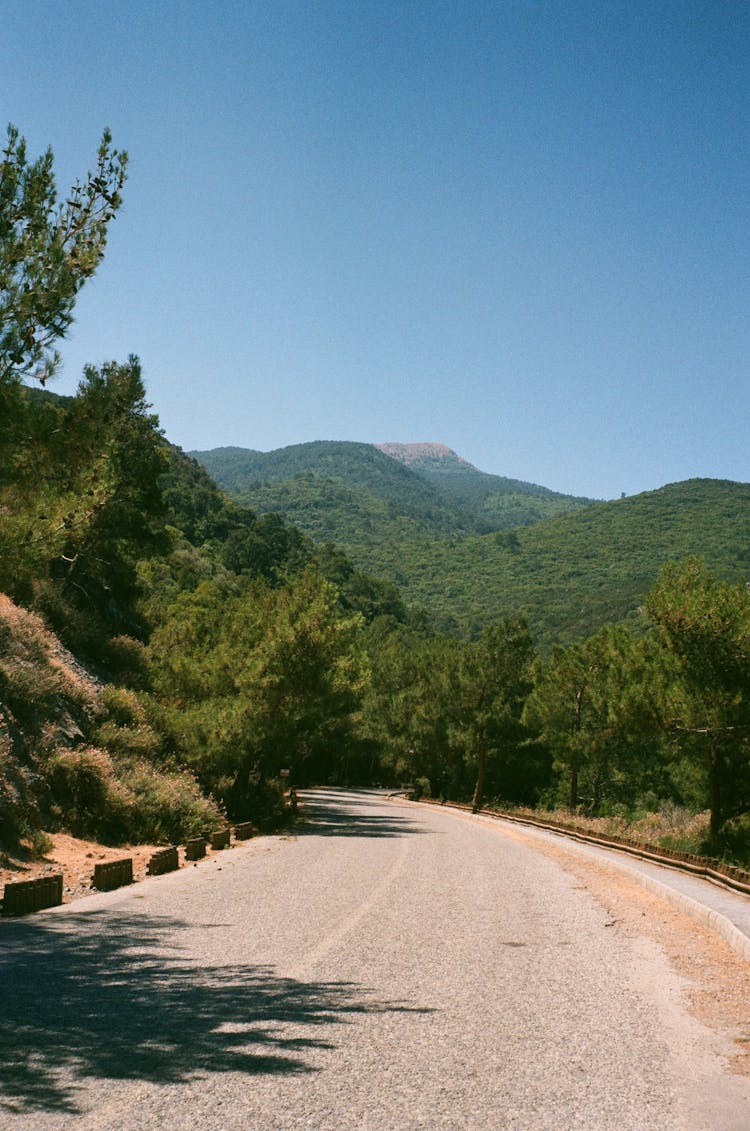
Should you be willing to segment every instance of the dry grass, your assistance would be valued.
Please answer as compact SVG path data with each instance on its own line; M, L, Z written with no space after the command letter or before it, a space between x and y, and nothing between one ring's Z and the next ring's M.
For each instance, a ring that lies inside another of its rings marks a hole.
M633 822L621 816L592 817L581 814L572 814L567 810L554 810L548 811L519 809L514 811L520 816L526 815L535 820L546 820L568 826L573 825L580 830L602 837L617 836L657 848L672 848L699 854L701 845L708 839L710 811L694 812L677 804L664 803L658 811L645 813Z

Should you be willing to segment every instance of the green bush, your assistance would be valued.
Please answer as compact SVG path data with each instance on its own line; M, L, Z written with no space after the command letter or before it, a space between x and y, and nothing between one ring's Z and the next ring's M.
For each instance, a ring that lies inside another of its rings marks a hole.
M412 788L411 793L414 800L418 800L424 797L429 798L431 795L431 784L428 778L424 777L419 777L415 779Z
M103 640L103 633L101 621L94 613L76 606L66 598L58 584L50 579L45 579L37 582L34 589L34 606L41 614L65 646L78 656L100 660Z
M237 791L233 778L223 777L217 783L215 792L230 819L238 821L250 821L259 829L267 831L278 827L288 815L283 786L278 780L251 780L246 790L242 792Z
M226 816L222 808L214 799L203 794L195 777L187 770L166 772L156 768L144 758L132 762L123 772L123 782L134 799L129 815L128 837L135 842L170 843L182 843L188 838L205 834L225 824Z
M119 683L124 684L128 687L138 689L145 689L148 685L148 666L145 647L142 642L130 636L122 635L110 639L107 643L104 655L105 662Z
M51 815L57 827L64 827L75 836L97 838L113 844L127 839L134 797L116 777L111 757L104 751L94 747L75 750L58 749L48 760L45 774L50 793Z
M719 848L726 857L745 866L750 866L750 812L746 812L731 819L724 824L719 834Z
M106 718L121 726L141 725L146 722L146 713L143 707L134 691L118 686L107 684L100 692L97 699L97 705Z
M105 721L96 729L95 738L96 743L105 748L112 754L121 758L136 757L157 760L161 749L161 740L151 727L144 723L136 726L119 726L111 721Z
M203 834L225 822L225 814L214 800L203 795L194 776L189 771L161 771L145 758L120 759L99 748L87 748L82 750L58 750L47 762L46 777L51 796L51 813L56 827L68 829L73 835L100 839L107 843L180 843L189 837Z

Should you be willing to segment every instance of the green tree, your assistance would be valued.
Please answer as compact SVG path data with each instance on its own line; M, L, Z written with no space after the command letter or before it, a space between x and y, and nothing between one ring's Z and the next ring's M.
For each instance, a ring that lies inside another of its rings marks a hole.
M339 611L336 589L309 570L285 589L273 593L265 608L248 610L246 602L242 608L257 626L256 611L263 612L262 635L235 678L239 694L238 739L247 751L238 768L234 786L241 796L253 772L274 777L283 766L289 768L293 778L327 776L351 739L351 718L357 710L366 674L354 644L362 622L360 615L344 618ZM244 615L234 629L235 638L242 638Z
M534 656L533 646L526 622L521 618L505 621L485 629L479 640L463 647L455 675L454 707L451 728L451 743L460 750L467 764L477 767L472 804L473 811L477 813L483 802L488 766L493 762L501 765L520 745L526 736L521 719L525 700L531 690L531 667Z
M120 205L127 161L127 155L112 148L110 133L104 132L94 169L58 201L51 150L35 161L28 160L24 140L12 125L0 158L0 517L0 584L28 600L32 582L45 572L42 562L64 546L67 528L64 521L81 486L75 475L90 447L89 438L77 449L69 402L56 404L22 385L23 378L37 379L44 384L58 363L53 343L69 329L76 296L85 281L94 273L104 253L108 228Z
M551 749L556 770L567 777L567 805L572 812L577 809L583 792L589 810L596 811L604 799L631 798L650 775L653 782L661 733L658 705L663 676L651 642L645 638L633 638L623 627L608 625L585 641L567 648L555 647L547 661L538 662L533 689L526 705L523 719Z
M664 650L675 662L675 676L665 709L667 723L688 758L697 761L706 774L711 834L716 837L726 819L750 807L750 589L744 584L730 584L711 575L701 560L693 557L684 562L667 564L648 599L647 609L657 625Z
M335 589L309 570L282 588L259 580L249 584L241 594L232 595L210 582L178 597L162 624L154 631L149 649L157 701L156 712L182 757L197 771L205 785L223 792L234 816L242 814L257 786L287 766L295 777L326 776L345 755L366 672L355 645L362 618L341 616Z
M166 510L160 487L160 477L166 467L166 455L156 416L150 413L138 358L132 355L125 364L109 362L99 367L87 366L70 414L70 448L78 447L78 460L70 450L68 466L75 467L75 476L61 520L65 541L54 562L54 572L67 592L75 591L88 602L109 610L108 619L124 628L131 617L137 592L136 561L165 551L169 544L164 525Z
M0 164L0 397L0 420L10 405L8 389L22 377L31 376L45 382L58 364L53 342L64 336L70 325L76 297L84 282L96 271L105 250L108 227L121 203L121 191L126 176L127 155L112 148L110 132L105 131L97 153L96 168L82 181L76 182L60 204L55 181L51 148L33 163L28 160L25 141L11 124Z
M138 359L132 356L126 364L108 363L99 368L87 366L76 396L53 408L33 397L30 410L40 414L39 447L22 462L23 473L0 494L6 510L0 532L0 588L22 599L31 599L31 587L44 589L49 609L54 590L63 600L99 617L99 630L137 632L134 604L137 595L136 566L138 559L166 550L165 510L159 485L166 457L157 419L149 413Z
M413 627L385 618L371 626L364 643L371 672L363 707L362 731L376 752L385 776L396 784L413 783L420 779L428 779L433 795L460 796L463 784L464 768L461 757L452 749L449 740L450 703L447 697L460 649L458 642L445 637L432 636Z

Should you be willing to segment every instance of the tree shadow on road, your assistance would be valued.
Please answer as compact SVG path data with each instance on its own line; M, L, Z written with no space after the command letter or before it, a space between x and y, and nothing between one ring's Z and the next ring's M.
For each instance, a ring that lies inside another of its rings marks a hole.
M77 1094L87 1078L144 1081L170 1085L213 1073L300 1074L316 1070L305 1059L305 1050L332 1048L330 1025L350 1022L356 1015L387 1012L422 1012L401 1002L377 1002L367 990L353 983L307 983L277 976L271 967L237 965L197 966L180 952L180 929L188 925L169 918L152 919L107 910L3 923L0 935L0 1109L17 1113L40 1111L76 1114L80 1109Z
M425 833L424 829L419 826L412 815L402 817L396 813L373 812L373 801L384 800L376 795L364 794L360 797L349 792L342 796L335 789L302 791L300 797L302 802L301 819L294 831L299 835L312 835L386 838Z

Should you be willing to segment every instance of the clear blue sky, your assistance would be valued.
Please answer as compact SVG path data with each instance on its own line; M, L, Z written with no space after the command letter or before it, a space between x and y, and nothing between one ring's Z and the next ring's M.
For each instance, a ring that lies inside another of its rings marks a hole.
M742 0L430 2L336 2L0 0L0 119L17 124L34 156L51 144L63 189L90 167L104 125L132 156L124 206L112 230L105 262L81 295L56 391L73 391L84 363L139 354L151 400L169 438L188 449L235 445L264 450L310 440L441 441L486 471L525 479L571 493L614 498L693 476L750 480L749 279L750 267L750 5Z

